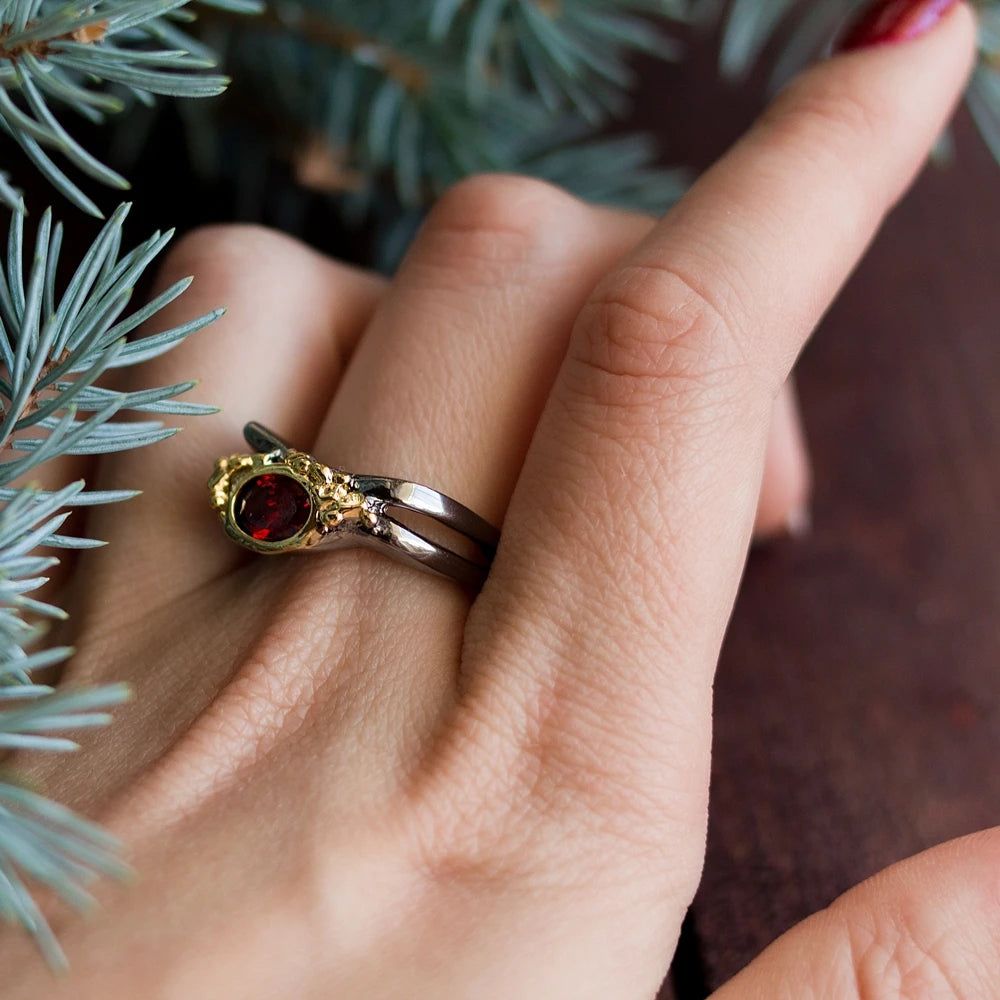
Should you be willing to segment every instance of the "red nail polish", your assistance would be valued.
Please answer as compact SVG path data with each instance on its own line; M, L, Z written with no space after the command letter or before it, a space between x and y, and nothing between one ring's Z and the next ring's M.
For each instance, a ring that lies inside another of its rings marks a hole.
M878 0L866 9L851 23L837 46L839 51L850 51L863 48L912 40L922 36L937 24L961 0Z

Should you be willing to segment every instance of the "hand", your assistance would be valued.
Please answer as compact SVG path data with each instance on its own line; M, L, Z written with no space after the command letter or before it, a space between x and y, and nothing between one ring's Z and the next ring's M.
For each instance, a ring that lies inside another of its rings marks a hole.
M974 24L962 5L919 41L834 58L810 71L780 98L761 123L659 224L586 206L539 183L495 176L461 184L436 208L393 284L326 261L290 240L253 229L213 229L183 241L163 280L193 271L200 280L175 309L188 313L227 302L227 318L142 375L161 384L201 375L204 397L226 407L165 446L102 460L93 473L100 488L141 485L146 494L130 511L95 512L86 530L112 543L86 559L70 595L79 650L71 680L131 679L139 695L110 736L97 736L72 766L41 777L105 819L131 846L138 884L100 887L104 907L92 920L55 923L75 967L68 983L53 986L23 940L5 933L3 997L144 998L644 998L655 994L700 875L706 824L712 676L758 508L769 426L772 445L760 525L771 530L802 506L807 479L783 385L804 342L944 125L969 70ZM718 994L724 998L994 997L1000 958L1000 835L989 833L903 863L791 932ZM241 424L256 417L332 464L428 482L505 527L490 581L472 606L460 589L364 550L272 559L250 557L223 538L204 487L215 458L239 449Z

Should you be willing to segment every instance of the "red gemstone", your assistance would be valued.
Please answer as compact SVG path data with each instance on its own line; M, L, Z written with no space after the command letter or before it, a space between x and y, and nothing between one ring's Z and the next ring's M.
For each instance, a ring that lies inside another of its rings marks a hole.
M280 474L264 474L251 479L241 487L234 505L235 520L240 529L255 540L266 542L279 542L290 538L299 533L309 520L312 509L309 493L303 485L289 476Z

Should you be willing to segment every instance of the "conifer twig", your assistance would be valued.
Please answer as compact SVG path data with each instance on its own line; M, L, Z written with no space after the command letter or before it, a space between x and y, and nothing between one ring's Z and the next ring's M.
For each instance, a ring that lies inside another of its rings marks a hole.
M206 97L221 93L229 79L206 71L215 64L205 50L179 28L179 21L188 0L90 0L86 3L61 0L0 0L0 129L12 137L29 161L69 200L86 213L100 217L100 208L67 171L71 170L112 188L127 189L129 181L85 150L62 122L55 109L68 111L91 122L102 122L107 115L121 111L129 98L149 103L155 95ZM0 182L0 199L17 210L24 208L18 193L6 180ZM246 8L244 0L215 0L214 6L232 11Z
M65 753L78 748L65 732L108 724L107 710L128 697L121 684L74 691L35 682L34 675L65 660L72 651L65 648L36 649L45 622L66 618L61 608L35 596L59 560L38 550L91 548L103 542L60 532L73 508L130 500L133 490L86 492L82 481L51 492L14 484L55 455L105 453L153 444L176 432L156 417L167 414L213 412L213 408L177 400L195 384L190 381L132 393L102 388L95 383L110 368L131 366L170 350L219 316L219 309L180 325L134 339L138 325L153 322L161 309L184 292L192 279L179 280L139 310L127 311L136 284L169 240L171 234L155 234L128 251L122 249L122 226L129 208L123 204L111 215L63 287L58 278L63 229L52 222L51 210L42 214L32 246L25 239L24 214L13 214L0 268L0 755L19 750ZM69 811L10 779L0 777L0 915L31 932L49 964L60 969L66 961L31 894L33 885L45 886L74 908L86 908L92 902L85 885L96 875L125 873L115 841ZM115 416L129 410L151 414L153 420L118 422Z

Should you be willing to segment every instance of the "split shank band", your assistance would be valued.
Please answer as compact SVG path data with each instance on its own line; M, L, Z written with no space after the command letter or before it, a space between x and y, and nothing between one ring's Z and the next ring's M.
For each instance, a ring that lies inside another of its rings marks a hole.
M452 579L467 587L478 588L484 582L499 539L499 531L470 509L430 487L399 479L353 474L329 467L307 453L298 451L259 423L249 423L243 433L253 453L220 458L209 483L212 504L221 517L227 534L241 545L262 554L362 545L370 546L420 568ZM430 538L403 523L400 517L409 514L436 524L464 540L462 553Z

